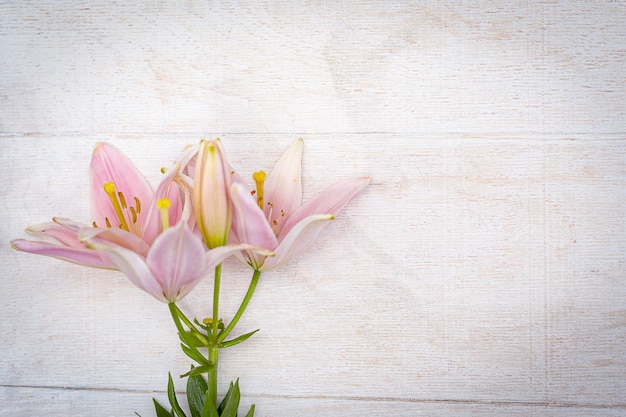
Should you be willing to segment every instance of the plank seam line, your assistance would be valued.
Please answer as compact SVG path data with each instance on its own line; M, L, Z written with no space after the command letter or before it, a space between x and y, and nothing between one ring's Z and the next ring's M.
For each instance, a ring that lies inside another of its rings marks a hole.
M413 398L399 397L372 397L350 396L306 395L302 396L290 395L254 394L246 393L246 397L279 399L294 400L300 399L319 400L335 400L352 401L375 402L396 402L430 404L459 405L475 405L519 407L564 408L597 409L626 409L626 404L604 404L549 401L500 400L444 399ZM50 390L77 391L93 391L110 392L131 393L166 394L166 390L141 390L94 387L46 386L9 384L0 384L1 388L16 388ZM183 390L177 393L184 396Z

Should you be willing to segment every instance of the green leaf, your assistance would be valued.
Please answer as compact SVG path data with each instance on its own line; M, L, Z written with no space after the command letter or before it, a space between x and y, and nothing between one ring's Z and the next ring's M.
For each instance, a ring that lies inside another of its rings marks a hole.
M181 348L186 355L198 363L204 365L208 366L212 366L212 363L205 357L194 347L189 347L183 344L181 344Z
M202 375L192 375L188 377L187 386L187 397L192 416L195 417L201 417L208 388L207 383ZM192 371L197 368L192 367Z
M183 342L190 346L197 347L207 347L209 344L209 340L206 336L201 333L194 331L185 331L183 336L180 337Z
M211 399L210 396L209 392L207 391L205 398L204 406L202 412L201 417L219 417L219 414L217 409L215 405Z
M212 319L208 318L205 318L203 321L204 323L199 322L197 318L194 318L194 323L195 323L200 327L207 331L210 329L210 324Z
M217 412L221 415L222 412L231 393L234 386L232 382L231 382L228 390L225 396L220 403L217 410L219 411Z
M153 401L156 411L157 417L172 417L174 416L173 411L169 411L158 403L153 397Z
M190 371L182 375L181 374L181 378L199 375L203 373L207 373L213 366L202 365L197 367L193 367Z
M179 339L184 343L186 344L190 344L189 338L190 339L196 339L192 337L194 331L190 330L185 330L181 325L181 327L178 332Z
M254 334L260 330L258 329L240 336L234 339L220 343L219 346L221 348L225 348L233 346L243 342L249 338Z
M245 417L253 417L254 415L255 408L255 404L252 404L249 411L248 412Z
M220 414L221 417L237 417L237 413L239 405L240 399L240 392L238 383L238 379L233 386L232 381L229 390L224 399L220 405L220 407L222 410Z
M174 386L172 378L170 373L168 373L168 398L172 407L174 411L178 417L186 417L186 416L179 404L177 400Z

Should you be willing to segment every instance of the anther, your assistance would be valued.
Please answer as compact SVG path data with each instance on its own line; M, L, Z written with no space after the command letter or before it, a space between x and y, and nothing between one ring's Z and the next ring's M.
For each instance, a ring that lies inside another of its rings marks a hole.
M140 200L136 197L134 197L136 212L136 214L140 214L141 212L141 207Z
M127 205L124 196L122 192L118 192L118 197L121 204L122 208L126 209L127 207Z

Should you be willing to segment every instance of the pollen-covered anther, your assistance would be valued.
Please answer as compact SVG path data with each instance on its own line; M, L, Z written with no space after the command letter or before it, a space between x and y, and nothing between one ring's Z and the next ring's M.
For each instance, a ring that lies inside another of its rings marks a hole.
M118 192L118 198L123 209L126 209L127 207L126 201L122 192Z

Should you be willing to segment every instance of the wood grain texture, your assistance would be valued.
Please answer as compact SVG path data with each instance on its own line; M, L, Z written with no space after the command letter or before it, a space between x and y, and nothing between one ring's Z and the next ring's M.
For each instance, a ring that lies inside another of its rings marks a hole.
M244 404L257 403L257 416L381 415L486 416L626 416L626 66L626 5L621 2L389 2L384 8L376 2L191 2L123 3L51 1L0 4L0 176L5 179L1 205L5 221L0 223L1 310L0 338L0 416L30 415L103 416L151 415L151 396L165 401L166 371L179 375L188 369L165 306L133 287L122 274L85 268L10 250L9 240L24 236L23 228L58 215L89 223L87 168L94 143L109 140L134 160L152 183L185 145L204 137L221 136L232 164L246 177L259 168L269 169L292 140L304 137L303 174L306 200L338 180L371 174L373 184L342 213L307 254L264 276L238 330L262 329L251 341L223 352L220 374L222 394L229 379L241 378ZM248 284L249 273L230 260L225 265L223 316L231 318ZM180 304L194 316L207 316L212 288L208 279Z

